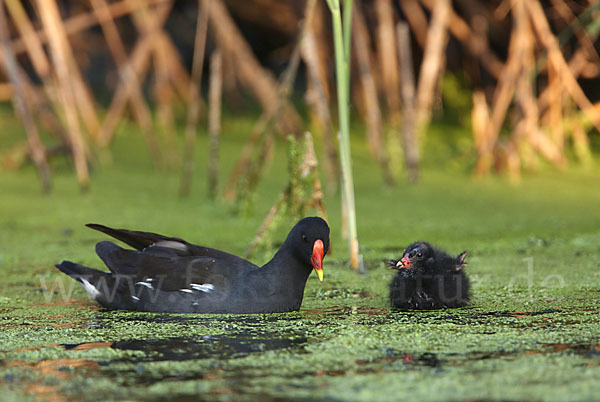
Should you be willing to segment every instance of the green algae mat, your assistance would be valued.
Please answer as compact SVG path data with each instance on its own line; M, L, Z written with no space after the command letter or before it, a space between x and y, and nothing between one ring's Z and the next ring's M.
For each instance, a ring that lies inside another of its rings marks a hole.
M332 230L332 253L324 259L325 280L322 284L311 274L300 312L265 315L177 315L106 311L87 298L82 288L52 267L64 257L100 269L103 265L94 254L94 243L107 238L82 226L89 222L153 231L243 255L263 217L285 184L285 175L268 177L260 186L252 216L241 217L230 204L207 202L201 170L191 198L177 199L177 179L174 174L156 173L143 164L118 162L129 158L124 150L115 152L115 165L96 170L89 193L81 194L69 169L56 169L53 195L41 196L32 168L0 175L0 400L153 400L173 398L220 400L318 399L339 400L593 400L600 394L600 173L540 171L515 187L496 177L477 182L458 169L425 170L420 186L385 188L367 155L355 156L358 227L366 274L347 269L346 244L339 231L339 199L334 193L326 198ZM455 255L465 249L469 251L467 270L473 285L473 299L465 309L401 312L388 308L387 287L394 272L386 269L382 260L397 257L403 248L414 240L426 240ZM285 171L285 156L275 159L271 172ZM282 239L294 222L285 222L276 233ZM272 251L265 251L254 259L262 265Z

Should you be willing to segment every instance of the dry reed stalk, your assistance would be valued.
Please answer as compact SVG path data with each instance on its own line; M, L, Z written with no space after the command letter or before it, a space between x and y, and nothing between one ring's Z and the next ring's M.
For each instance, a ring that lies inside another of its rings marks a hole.
M81 32L97 25L101 23L93 12L89 12L66 18L63 22L65 33L70 36L75 35ZM172 0L146 0L132 7L129 0L122 0L109 4L109 8L111 19L115 19L131 13L140 7L145 7L156 4L164 3ZM15 53L19 54L26 51L26 45L23 38L19 38L14 40L12 44ZM40 43L44 44L48 42L48 38L43 28L34 32Z
M190 84L188 90L188 106L185 133L185 146L183 156L183 165L180 190L180 196L189 196L191 185L191 180L194 164L194 154L198 121L200 116L201 104L201 81L204 62L207 32L208 26L208 8L211 3L207 0L198 0L198 10L194 43L194 51L192 63L192 70Z
M535 148L540 131L538 121L539 113L532 83L535 73L534 37L527 16L523 0L513 0L513 17L517 26L519 31L520 55L519 59L520 65L520 71L515 83L515 102L519 107L521 114L520 119L517 123L513 133L513 137L511 141L514 151L514 158L509 154L509 162L513 159L519 159L517 153L521 142L525 139ZM518 172L513 170L518 166L514 163L509 163L509 177L515 182L520 181L520 164Z
M542 45L547 49L549 56L561 77L562 84L577 105L596 128L600 132L600 113L597 112L579 85L563 56L556 38L552 33L542 7L538 0L531 0L526 2L527 10L535 31Z
M225 199L232 199L235 195L235 185L246 170L248 194L253 191L272 157L272 150L274 142L274 133L275 125L286 110L289 104L289 98L293 83L296 77L300 61L301 46L314 12L316 0L308 0L305 7L305 17L301 24L296 45L291 55L289 64L281 76L281 81L277 86L277 97L275 107L272 111L265 110L255 125L249 138L229 178L228 183L224 191ZM262 137L262 146L255 164L250 163L253 150Z
M309 208L317 209L322 217L328 222L328 216L324 204L324 196L318 170L318 161L314 147L312 136L309 132L305 132L305 153L303 162L300 168L301 170L302 177L306 177L312 173L313 175L313 185L311 201Z
M254 93L264 110L273 115L278 105L278 94L276 81L272 74L263 68L254 55L250 47L235 24L225 6L221 0L213 0L209 9L209 21L218 46L224 52L234 54L236 59L235 67L239 80ZM301 120L296 111L288 104L277 122L282 125L281 132L298 132L301 125Z
M99 119L96 113L96 106L91 92L84 81L80 70L75 59L74 54L65 31L63 21L58 10L58 6L53 3L49 8L56 8L57 21L55 26L56 30L55 34L60 41L60 48L63 55L64 62L68 63L66 67L70 77L69 79L75 101L76 110L80 114L82 122L90 136L96 143L100 143L100 126ZM40 14L44 14L38 0L36 3Z
M11 100L13 96L13 92L12 85L8 82L3 82L1 83L0 84L0 101L6 101Z
M365 107L365 118L367 126L366 136L368 148L371 153L380 164L385 182L389 185L393 185L394 181L391 170L389 160L389 156L385 146L385 142L383 138L382 118L377 93L377 89L371 64L371 56L370 51L369 34L361 11L359 1L355 5L353 15L353 47L357 62L359 80L362 87L363 102ZM398 109L392 113L399 113Z
M323 81L321 72L323 63L320 59L315 31L315 25L314 21L318 19L313 17L313 23L308 26L304 39L301 44L301 54L307 70L309 84L307 87L306 100L314 112L315 119L320 123L325 155L325 162L324 166L330 188L336 188L339 180L339 164L332 123L329 108L327 91L326 89L327 83Z
M480 41L474 34L469 26L454 10L450 10L448 26L449 32L464 45L469 52L480 61L483 67L495 78L500 78L503 68L503 64L495 53L490 49L487 41ZM432 0L420 0L432 13L438 3Z
M154 51L154 62L155 68L153 93L157 106L157 115L164 146L164 151L166 158L166 165L171 169L175 170L178 168L179 156L173 110L173 105L176 95L175 91L170 82L170 63L166 51ZM158 47L165 48L165 41L159 39Z
M500 3L493 12L492 15L497 21L502 21L507 17L511 10L512 6L512 0L501 0Z
M378 21L377 28L377 46L382 88L385 95L390 125L394 131L399 130L400 122L399 70L396 54L397 50L395 30L394 13L394 9L391 0L375 0L375 9Z
M222 82L222 59L220 51L216 50L211 56L210 61L209 103L209 158L208 181L209 185L208 192L210 198L215 199L217 195L218 183L219 142L219 138L221 130L221 116Z
M594 79L600 76L600 63L596 63L590 62L587 60L585 60L582 67L580 72L580 76L581 78L590 79Z
M418 0L406 0L398 2L402 10L418 44L423 48L425 47L428 29L428 23L427 18L423 10L419 5Z
M52 110L60 112L60 104L57 91L57 85L52 74L50 63L32 23L27 14L20 1L16 0L7 0L5 3L25 44L27 52L37 75L40 77L43 89L47 99L44 98L34 86L30 84L27 76L22 72L19 72L25 96L29 101L30 107L33 109L37 108L40 112L40 117L45 126L51 129L51 132L56 133L64 139L67 138L63 127L53 114L54 113L41 105L47 101L51 102ZM19 66L16 67L20 70Z
M106 0L91 0L91 5L99 20L109 49L116 64L123 85L131 81L131 93L129 99L134 115L147 142L155 166L160 166L162 162L161 152L154 131L151 112L142 92L140 80L134 69L129 62L126 50L114 21L111 17L109 9Z
M153 53L155 64L155 80L154 91L158 107L158 117L166 142L167 148L166 152L168 164L172 168L176 168L177 162L177 143L172 109L175 98L173 87L186 102L189 94L190 78L186 70L183 66L181 58L170 37L161 28L155 32L156 38L153 48ZM147 7L139 7L132 15L134 24L141 36L145 35L153 29L153 10ZM143 1L137 0L129 0L132 6ZM157 140L153 141L158 144Z
M324 99L331 100L330 73L330 62L333 49L331 47L329 42L324 39L329 37L330 22L326 17L326 2L320 1L316 1L309 26L307 28L305 41L310 42L309 46L314 52L313 62L314 64L314 73L318 79L317 80L321 85L324 92ZM337 143L333 145L337 148Z
M157 33L156 41L154 45L153 52L156 59L161 60L161 57L166 62L164 66L166 80L165 84L168 82L172 84L185 102L189 94L190 78L186 68L184 67L179 53L170 37L164 31L164 29L160 29ZM143 35L151 29L153 24L152 11L147 7L140 7L132 15L134 23L138 31ZM139 3L144 3L140 0L128 0L133 6Z
M522 16L523 12L520 0L516 0L516 2L513 13L514 24L509 44L508 57L496 86L494 92L489 123L487 127L484 141L485 147L480 150L474 172L477 175L484 175L488 173L493 163L493 152L503 123L509 106L514 94L517 80L522 68L522 59L524 56L524 38L526 26L526 21Z
M223 63L223 81L224 95L227 99L227 103L231 106L233 110L240 110L245 101L242 96L240 91L238 89L238 84L235 69L235 64L233 55L226 53L222 53Z
M76 98L74 94L72 71L70 71L67 51L66 37L62 28L60 16L56 3L49 1L41 0L37 0L37 4L46 32L48 36L53 64L58 78L59 90L59 95L63 105L63 112L66 120L71 148L74 160L75 168L80 186L83 190L87 189L89 182L89 175L85 151L86 145L80 129L77 113Z
M532 82L534 75L535 64L534 45L534 39L532 31L525 12L525 7L521 0L515 0L519 2L514 8L515 18L523 19L523 22L516 22L523 25L522 39L523 43L522 71L517 81L516 94L516 99L524 115L524 126L523 130L528 141L539 153L559 168L563 167L565 162L559 147L554 143L540 130L539 123L539 112Z
M168 62L169 78L173 86L182 100L186 103L188 101L189 89L191 78L183 63L181 56L175 45L169 36L164 32L160 32L159 37L159 41L161 42L162 46L156 49L155 51L160 48L164 53L165 58Z
M506 143L503 141L498 143L496 147L495 160L495 170L500 171L506 169L509 180L512 184L520 184L522 177L521 173L522 169L521 158L522 160L523 149L529 149L531 154L537 156L531 148L530 143L526 141L528 134L527 128L530 122L526 116L521 115L519 120L514 126L511 138ZM520 89L516 89L518 94Z
M517 122L513 131L513 136L508 149L508 167L510 176L514 179L521 173L514 170L521 165L517 154L520 148L524 149L530 146L558 168L564 167L566 163L564 152L563 109L563 89L567 86L567 91L579 105L587 116L600 116L582 92L562 56L556 39L551 32L542 9L537 1L512 0L512 12L514 23L509 50L509 57L495 91L491 121L486 132L485 139L477 141L479 157L475 172L479 174L485 174L489 169L500 130L509 105L514 93L516 102L522 112L521 120ZM535 98L532 80L535 76L534 31L548 52L548 86L539 98ZM539 127L539 121L549 124L552 138L548 137ZM541 120L540 115L543 106L548 108Z
M44 145L39 136L30 107L27 101L25 92L16 58L12 50L7 26L7 22L3 6L4 5L0 5L0 40L6 73L9 80L12 86L13 94L13 100L15 109L23 121L31 157L39 172L42 190L45 194L51 192L51 185L50 170L46 158L46 153Z
M127 63L134 71L140 82L142 82L149 67L150 53L154 47L157 35L157 31L161 29L169 14L172 4L172 0L167 3L159 5L156 11L152 16L152 22L148 32L139 39L131 52ZM102 145L106 146L110 143L127 104L135 89L135 82L131 81L126 81L123 85L119 85L113 95L112 100L102 126L102 130L101 135Z
M589 139L579 118L574 119L574 124L571 135L572 135L574 150L575 154L582 165L586 167L589 167L593 165L593 157L590 148L589 143Z
M475 148L480 156L484 155L488 158L492 156L488 154L489 149L493 147L488 144L489 139L487 137L488 132L487 127L489 125L490 113L488 105L483 91L479 89L473 90L473 106L471 114L471 122L474 139Z
M575 78L582 76L585 71L591 63L588 62L585 52L582 48L578 48L575 52L569 61L568 66L574 77ZM548 85L547 87L543 89L538 97L538 106L540 110L544 110L548 107L550 103L551 93L551 89Z
M449 0L438 0L435 5L432 11L432 17L427 37L427 44L425 48L418 81L416 103L417 125L419 136L428 125L431 117L431 110L438 80L441 75L445 49L447 41L447 32L451 5Z
M416 125L415 84L409 26L405 23L399 22L397 25L397 36L398 50L401 78L401 91L403 106L403 139L404 145L405 161L408 173L409 181L415 184L419 179L419 169L420 159L419 150L418 133Z
M596 64L600 63L600 58L595 48L594 43L586 30L581 27L575 30L575 34L583 50L590 59ZM551 0L553 9L563 20L566 24L571 25L575 22L577 18L567 4L562 0Z
M557 146L560 153L564 153L565 141L565 136L563 126L563 94L559 75L554 63L550 62L547 69L548 73L548 87L550 88L551 98L550 104L548 110L548 126L551 132L553 141Z
M157 64L162 66L164 72L159 72L164 85L171 84L173 85L183 100L187 102L189 93L190 82L190 78L188 73L184 66L178 51L170 37L165 33L164 29L160 29L157 33L156 40L153 51ZM152 15L153 11L147 7L140 7L132 15L134 24L141 35L153 29L153 20ZM133 4L144 3L140 0L128 0ZM167 102L163 100L163 106Z
M514 184L519 184L522 178L521 173L521 161L519 153L520 149L520 139L521 135L514 136L509 142L507 146L506 165L510 182ZM517 133L516 128L514 133Z
M27 52L37 74L43 79L47 79L50 75L51 67L38 34L36 32L20 0L5 0L4 2L20 34L24 48Z
M68 53L70 65L69 69L74 75L70 76L73 82L73 90L76 102L77 109L79 112L82 121L89 135L97 144L101 143L100 135L101 129L100 121L96 111L96 106L91 91L84 81L76 64L75 58L72 53Z
M157 31L153 50L154 58L159 64L162 57L166 62L164 67L165 71L164 76L169 78L163 83L170 83L175 86L182 99L187 100L190 82L190 78L187 70L183 67L181 58L171 38L165 33L163 28ZM152 15L155 11L147 7L137 7L136 11L131 14L134 24L140 35L144 35L148 32L153 29L153 19ZM133 8L145 2L141 0L128 0Z
M59 119L56 111L60 112L60 102L56 89L56 85L54 88L54 99L50 105L48 96L43 93L37 86L33 85L23 70L19 68L23 86L26 98L30 103L31 110L39 117L40 122L47 131L54 134L62 141L66 143L68 142L68 135L64 126ZM49 89L43 88L47 91Z

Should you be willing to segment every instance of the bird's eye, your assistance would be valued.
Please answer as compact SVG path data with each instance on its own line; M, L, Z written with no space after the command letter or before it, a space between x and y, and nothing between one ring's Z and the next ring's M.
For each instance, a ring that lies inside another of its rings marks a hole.
M418 258L420 258L424 255L420 252L418 252L417 255Z
M306 235L303 234L302 237L302 241L306 243L308 243L308 239Z

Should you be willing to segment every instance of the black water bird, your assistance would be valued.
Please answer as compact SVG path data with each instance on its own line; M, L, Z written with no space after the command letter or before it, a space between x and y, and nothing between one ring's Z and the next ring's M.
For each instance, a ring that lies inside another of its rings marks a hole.
M464 270L467 251L462 252L456 257L452 257L443 251L436 249L426 242L415 242L406 248L401 259L386 261L389 268L399 270L390 284L390 301L393 307L405 310L412 309L437 309L462 307L468 303L470 296L470 287L469 280Z
M109 241L102 241L95 246L97 253L111 272L104 272L66 261L55 266L82 284L89 296L106 308L141 311L183 313L266 313L296 311L300 308L307 279L314 268L321 282L323 277L322 259L329 249L329 227L323 219L316 217L309 217L301 220L293 227L282 246L268 263L260 267L244 259L222 251L192 244L180 238L163 236L153 233L111 228L96 224L87 224L90 228L103 232L127 244L136 250L124 249Z

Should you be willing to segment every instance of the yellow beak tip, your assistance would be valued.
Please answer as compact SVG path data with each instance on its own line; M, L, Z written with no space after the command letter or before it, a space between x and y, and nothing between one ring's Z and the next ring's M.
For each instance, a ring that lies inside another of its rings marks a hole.
M315 270L318 278L320 282L323 282L323 270Z

